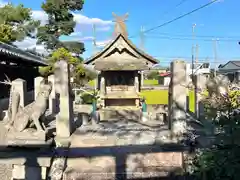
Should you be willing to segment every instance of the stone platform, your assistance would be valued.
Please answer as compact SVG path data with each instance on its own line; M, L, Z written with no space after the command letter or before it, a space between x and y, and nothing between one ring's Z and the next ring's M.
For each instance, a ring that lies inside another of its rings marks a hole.
M140 120L141 116L141 112L140 108L122 107L105 107L107 108L100 109L99 112L100 117L100 121L104 121L124 119L129 120Z
M165 126L151 127L132 121L123 120L118 122L103 122L98 125L79 127L74 133L71 138L71 145L67 161L67 165L68 167L65 172L65 179L77 178L86 179L110 179L139 178L159 176L167 176L169 173L181 170L183 165L183 153L186 149L186 147L174 143L169 137L169 132Z

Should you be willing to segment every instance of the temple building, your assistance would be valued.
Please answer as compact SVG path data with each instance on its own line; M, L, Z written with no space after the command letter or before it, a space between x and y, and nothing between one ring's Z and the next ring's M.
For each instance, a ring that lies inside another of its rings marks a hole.
M2 42L0 42L0 69L1 73L0 77L0 81L2 81L6 80L6 76L7 76L12 80L19 78L23 79L27 81L27 89L28 91L33 90L34 84L34 78L38 76L39 76L38 67L41 66L47 66L48 64L44 58L30 53L20 49L14 46L6 44ZM1 90L0 98L4 98L8 96L9 94L9 89L10 87L3 84L0 84L0 92Z
M100 72L98 76L98 90L100 91L101 105L101 111L106 112L115 111L114 115L115 114L120 112L115 112L120 109L131 111L135 111L139 112L141 107L140 106L141 72L145 70L149 70L153 65L158 63L158 61L141 50L136 47L128 38L127 28L125 22L127 15L123 17L116 16L113 12L115 18L114 39L104 47L104 49L94 55L87 60L85 64L94 66L95 70ZM105 118L107 113L103 113ZM101 112L100 116L103 114Z

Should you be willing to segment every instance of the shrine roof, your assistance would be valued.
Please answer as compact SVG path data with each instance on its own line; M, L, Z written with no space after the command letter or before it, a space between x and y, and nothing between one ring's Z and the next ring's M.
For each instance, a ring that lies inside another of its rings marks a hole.
M115 60L120 59L128 58L132 59L131 58L138 60L138 62L142 61L149 62L153 64L155 64L159 63L158 60L151 56L147 54L143 51L135 46L128 38L121 34L120 33L117 37L106 45L103 50L97 53L85 61L85 64L93 64L97 61L95 60L102 60L106 58L106 57L110 57L113 55L116 57ZM125 56L127 55L128 57Z
M123 70L127 71L140 70L147 70L150 68L143 62L145 61L140 59L126 58L120 58L108 57L110 58L100 59L96 60L95 65L95 69L101 71L118 71Z

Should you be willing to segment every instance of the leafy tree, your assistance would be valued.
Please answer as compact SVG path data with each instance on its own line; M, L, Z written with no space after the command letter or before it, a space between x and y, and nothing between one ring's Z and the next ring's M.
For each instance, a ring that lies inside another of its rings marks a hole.
M213 145L209 148L202 151L197 154L192 164L194 169L193 174L199 179L204 179L227 180L231 179L236 180L240 178L240 114L240 91L239 87L235 86L236 87L229 87L227 92L223 93L218 93L208 94L208 96L203 103L205 103L208 117L213 119L213 123L215 126L215 137Z
M59 37L63 35L69 35L74 32L74 28L76 24L73 18L74 18L72 12L77 10L81 10L83 6L84 1L82 0L46 0L46 2L42 4L42 8L46 13L48 16L48 23L43 26L39 27L37 35L38 39L38 43L44 43L47 49L51 50L55 50L61 47L63 47L71 52L76 52L74 53L80 54L83 52L84 48L83 43L77 42L63 42L59 40Z
M57 50L53 52L49 58L48 57L49 66L45 67L40 67L40 72L43 76L47 76L52 73L53 73L54 69L54 65L57 61L62 60L63 60L67 61L70 66L71 70L71 76L77 78L84 77L85 75L85 70L84 70L82 62L77 58L73 56L72 55L67 49L63 48L58 48Z
M72 77L74 77L75 83L82 84L84 78L86 79L88 74L86 69L84 69L83 60L80 56L84 51L84 45L82 42L70 41L61 41L59 38L63 35L67 36L74 32L74 29L76 24L73 18L74 18L72 12L81 10L83 6L84 2L83 0L47 0L42 4L42 8L48 16L48 23L38 28L38 34L37 32L38 42L36 43L44 44L47 49L51 52L49 57L49 61L50 65L48 67L44 67L40 68L40 73L46 76L47 75L53 72L53 65L57 60L64 59L69 62L72 66L74 70L72 72Z
M31 9L27 8L26 8L21 4L17 6L15 6L12 4L8 4L0 8L0 41L10 44L16 41L20 41L24 39L26 36L33 37L33 34L36 29L40 24L40 22L38 21L33 20L31 16Z
M158 70L154 70L150 71L147 75L147 78L150 79L158 79L159 75L159 74Z

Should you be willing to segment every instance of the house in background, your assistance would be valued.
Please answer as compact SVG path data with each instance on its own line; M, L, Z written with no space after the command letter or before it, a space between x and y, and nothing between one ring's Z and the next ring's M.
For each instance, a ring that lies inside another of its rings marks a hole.
M163 73L159 73L159 77L158 82L159 85L168 86L169 86L171 79L171 73L169 72L161 72Z
M223 65L219 65L218 69L218 73L221 74L225 75L229 78L230 82L236 83L240 84L240 61L231 61L227 62L227 63Z

